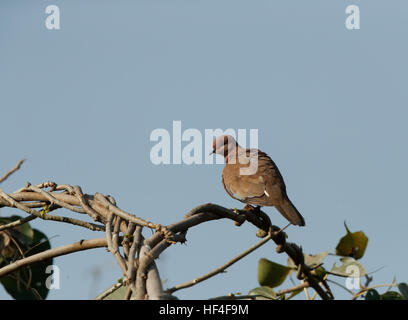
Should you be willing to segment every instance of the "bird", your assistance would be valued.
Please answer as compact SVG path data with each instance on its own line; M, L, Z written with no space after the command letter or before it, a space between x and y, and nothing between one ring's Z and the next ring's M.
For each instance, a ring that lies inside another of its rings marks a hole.
M305 226L305 221L303 217L288 197L284 180L278 168L273 160L265 153L257 149L246 149L241 147L232 135L222 135L217 137L213 141L213 149L211 154L216 154L224 156L225 160L225 165L222 172L222 181L225 191L233 198L245 204L255 206L259 209L264 206L274 206L291 224L299 226ZM249 170L254 163L256 164L255 170Z

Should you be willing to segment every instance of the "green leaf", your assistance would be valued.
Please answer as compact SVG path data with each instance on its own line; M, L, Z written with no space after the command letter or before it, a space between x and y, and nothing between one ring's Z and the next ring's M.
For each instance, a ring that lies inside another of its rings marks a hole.
M399 293L395 291L388 291L381 295L381 300L404 300L404 297Z
M269 287L263 286L262 287L258 287L251 290L248 294L251 295L258 295L263 297L257 297L256 299L262 300L267 299L277 299L277 296L273 289Z
M305 254L304 252L304 258L305 264L312 268L315 268L321 264L327 256L328 254L328 250L327 250L323 252L315 255L311 254ZM296 270L297 268L292 259L288 257L288 267L293 270ZM320 267L316 269L321 269L325 270L324 269Z
M321 264L328 254L328 250L323 252L315 255L311 254L304 254L304 258L305 264L312 268L316 267ZM291 258L289 258L288 261L288 267L294 269L296 269L296 266Z
M32 242L34 235L34 233L29 223L24 223L24 224L14 227L10 230L16 231L20 233L26 237L27 245L28 245ZM13 216L0 218L0 224L7 224L23 218L24 217L14 215Z
M343 263L339 266L337 266L335 262L330 272L330 274L336 275L339 276L348 277L359 278L366 275L366 272L363 266L358 262L354 259L350 257L344 257L339 260Z
M258 264L258 281L261 286L267 286L273 288L278 286L282 284L291 270L289 267L281 265L261 257Z
M365 300L380 300L381 298L377 290L373 289L369 289L371 290L368 290L365 296Z
M53 264L53 259L51 258L19 269L14 272L3 277L0 280L5 289L14 299L24 300L46 299L49 290L46 286L46 280L50 275L46 273L46 267ZM50 249L50 243L47 237L43 233L33 228L33 237L31 246L27 246L21 242L20 246L25 252L25 257Z
M380 295L375 289L371 289L369 290L368 290L365 296L365 300L404 300L404 297L399 292L393 291L388 291Z
M408 285L405 283L400 283L398 286L398 288L402 295L407 301L408 299Z
M341 238L336 248L336 255L354 257L352 258L358 259L362 258L367 247L368 239L363 231L354 232L350 232L346 224L344 223L346 230L346 235Z
M25 248L31 244L33 240L34 233L28 222L19 226L14 227L4 231L0 231L0 267L5 265L18 258L22 255L18 249ZM23 218L19 216L11 216L9 217L0 217L0 225L7 224Z

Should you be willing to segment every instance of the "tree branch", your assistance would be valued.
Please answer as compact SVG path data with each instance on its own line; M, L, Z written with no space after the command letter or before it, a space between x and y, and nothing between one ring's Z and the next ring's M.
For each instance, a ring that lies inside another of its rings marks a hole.
M121 287L123 286L123 282L119 282L117 283L116 283L106 290L98 295L95 299L96 300L102 300L117 290Z
M80 251L102 247L106 247L107 243L106 238L95 238L97 239L83 240L70 244L47 250L27 257L16 261L12 263L7 265L0 269L0 278L23 267L34 263L39 262L55 257Z
M221 272L234 263L264 243L271 239L276 243L278 253L285 252L294 262L298 269L298 279L305 279L322 299L333 299L332 295L326 282L315 275L313 269L305 264L302 248L293 243L286 243L286 235L281 228L272 225L268 216L262 211L255 211L250 209L238 210L231 210L218 205L208 203L192 209L182 220L168 226L163 226L140 218L117 207L115 200L111 197L96 192L95 196L83 194L79 186L58 185L53 182L45 182L39 185L33 186L29 184L25 187L9 195L0 190L0 207L7 206L17 208L42 219L69 223L93 230L106 231L105 246L109 244L109 249L118 261L128 282L131 278L133 283L128 283L137 299L143 299L147 297L158 298L162 295L161 282L158 286L160 277L154 262L164 250L173 244L184 241L188 230L193 227L208 221L220 219L229 219L234 221L238 226L247 221L259 228L257 235L266 238L240 255L213 271L199 278L168 290L169 293L198 283ZM79 213L87 213L91 218L107 225L98 225L67 217L61 217L37 211L33 208L44 206L44 203L66 208ZM134 228L139 232L133 240L137 242L134 248L129 249L129 241L124 241L124 256L120 254L118 240L119 232L126 233ZM143 241L141 234L141 227L148 227L156 231L153 235ZM35 218L30 217L14 223L18 225ZM29 261L30 257L18 261ZM144 245L139 246L142 240ZM134 254L138 253L136 260ZM6 227L12 227L9 223ZM48 191L43 189L52 188ZM324 289L320 286L322 282Z
M25 160L26 159L23 159L21 160L17 163L15 167L8 171L4 176L0 178L0 183L4 182L8 177L16 171L20 169L21 166Z
M222 272L229 267L255 250L270 240L271 240L271 235L269 235L263 239L256 244L251 247L240 254L221 266L210 272L206 274L187 282L175 286L166 290L166 292L171 294L178 290L190 287L195 285L216 275Z

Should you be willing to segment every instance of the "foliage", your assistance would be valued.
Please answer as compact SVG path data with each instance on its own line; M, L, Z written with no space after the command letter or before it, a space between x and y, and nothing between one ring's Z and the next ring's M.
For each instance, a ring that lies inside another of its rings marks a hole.
M19 259L50 249L50 242L46 235L36 229L31 228L28 222L18 226L0 231L0 268ZM48 276L46 272L46 267L53 264L52 258L22 268L1 278L0 281L6 290L14 299L23 300L45 299L47 297L49 290L46 286L46 280ZM23 218L19 216L12 216L10 217L4 217L0 218L0 224L7 224Z
M324 282L329 277L340 277L357 280L360 285L356 288L346 289L351 293L353 299L363 297L367 300L408 300L408 285L405 283L392 283L388 287L397 287L400 292L388 290L381 294L375 289L368 286L372 279L367 273L365 269L361 263L357 261L363 257L368 243L368 238L363 231L351 232L345 223L346 234L339 241L335 249L335 253L330 255L338 256L340 264L334 263L330 270L325 269L323 266L325 260L329 254L329 250L318 254L304 254L304 260L306 265L313 269L315 274ZM286 266L276 263L265 258L261 258L258 263L258 281L261 286L250 290L249 295L253 295L258 299L289 299L306 289L300 289L290 290L284 294L278 295L279 291L276 291L276 287L280 286L292 272L297 270L295 263L289 258ZM361 280L365 276L367 286L362 285ZM387 287L386 285L378 285L378 287ZM352 289L357 290L353 293Z

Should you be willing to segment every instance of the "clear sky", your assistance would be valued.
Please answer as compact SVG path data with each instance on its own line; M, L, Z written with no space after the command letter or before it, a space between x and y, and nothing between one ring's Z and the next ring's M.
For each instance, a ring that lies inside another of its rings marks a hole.
M289 195L306 220L306 228L292 227L287 231L289 240L302 245L306 253L333 252L339 238L345 234L344 220L352 231L363 230L369 238L366 254L361 261L368 272L385 267L374 274L374 283L389 283L395 275L399 281L406 281L408 258L404 246L408 221L406 200L408 175L407 122L407 55L408 2L404 0L307 1L179 0L97 1L71 0L27 1L1 0L0 5L0 172L6 172L21 158L27 159L21 170L1 185L6 192L12 192L29 181L34 184L49 180L62 184L80 185L84 192L112 194L120 207L141 217L164 225L177 222L193 207L210 201L228 207L242 207L241 203L226 195L221 183L222 165L153 165L149 156L154 143L148 140L152 131L160 127L171 131L173 120L180 120L184 129L195 128L204 134L204 129L259 129L259 148L269 154L276 163L285 179ZM166 288L191 279L214 269L257 242L254 226L247 224L237 228L229 220L202 224L189 232L187 245L173 245L157 261ZM61 289L50 291L49 299L86 299L94 297L121 277L116 261L102 248L55 259L61 271ZM192 288L176 292L178 297L203 299L235 292L246 292L257 286L257 262L262 257L285 264L287 256L275 254L275 245L270 242L222 274ZM53 247L103 235L56 222L35 221L31 224L50 236ZM358 4L361 12L361 30L347 30L345 8L351 4ZM58 5L61 16L61 30L47 30L45 8L51 4ZM265 208L276 225L283 226L287 223L274 208ZM0 215L25 214L5 207ZM325 266L330 269L336 259L330 256ZM10 298L0 286L0 299ZM348 297L340 290L336 289L337 297Z

